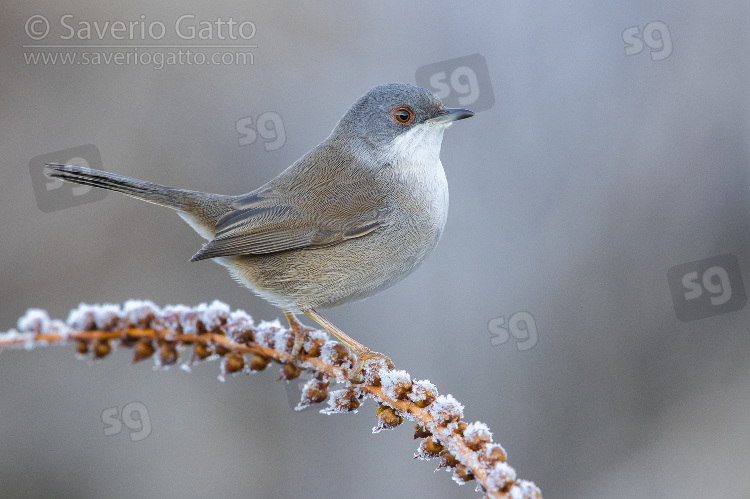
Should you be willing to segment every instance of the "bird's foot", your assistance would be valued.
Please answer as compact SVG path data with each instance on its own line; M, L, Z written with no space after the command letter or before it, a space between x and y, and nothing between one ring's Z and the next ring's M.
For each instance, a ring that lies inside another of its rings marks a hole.
M284 312L291 329L295 336L294 344L292 348L291 355L294 360L298 359L307 335L316 329L305 326L299 321L294 314L286 311Z
M350 382L359 384L365 382L361 375L365 362L369 360L376 360L374 361L382 360L391 371L394 367L394 365L390 358L378 352L372 351L359 344L359 348L351 348L352 352L357 356L355 363L356 368L352 370L348 377Z
M388 357L380 353L372 351L349 336L313 309L302 309L303 312L314 320L337 338L357 356L357 359L353 365L353 369L348 376L349 381L353 383L361 383L364 381L360 375L367 360L383 360L386 365L389 369L393 369L394 365ZM288 319L290 315L285 312Z

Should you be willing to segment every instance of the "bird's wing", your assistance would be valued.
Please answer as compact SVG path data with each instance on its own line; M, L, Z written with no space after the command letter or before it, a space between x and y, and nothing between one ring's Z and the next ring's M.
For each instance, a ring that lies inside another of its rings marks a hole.
M306 186L304 196L271 183L256 191L240 198L233 204L236 209L225 214L217 222L214 238L192 257L191 261L227 256L259 255L295 249L325 247L368 234L382 225L386 218L385 196L380 193L374 178L365 174L345 178L349 180L314 184L299 178L297 184ZM307 172L301 172L300 177L305 177Z

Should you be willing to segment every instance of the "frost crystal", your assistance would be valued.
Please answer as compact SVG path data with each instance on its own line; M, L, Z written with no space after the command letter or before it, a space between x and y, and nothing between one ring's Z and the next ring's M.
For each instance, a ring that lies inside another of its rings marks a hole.
M32 332L20 332L15 329L11 329L4 333L0 333L0 342L9 342L18 343L23 342L23 348L30 350L34 348L35 344L35 339L36 333ZM14 345L15 348L21 345Z
M72 331L64 322L58 319L54 319L50 321L49 332L52 334L56 334L61 336L62 338L67 339Z
M487 478L487 485L491 491L496 492L501 490L505 484L514 482L516 478L516 472L512 467L502 462L496 462L490 471Z
M82 302L76 309L71 310L65 323L74 330L83 331L96 329L95 316L96 307Z
M541 491L533 482L525 480L518 480L518 482L513 485L510 490L510 499L541 499Z
M375 434L384 430L388 430L396 428L403 422L404 416L402 412L389 407L385 407L381 406L378 411L377 422L376 426L372 428L372 433Z
M102 304L94 307L94 315L96 328L103 331L115 330L119 328L121 320L120 318L121 310L118 304Z
M380 379L382 388L385 395L391 398L399 399L404 397L411 389L412 385L410 375L404 370L394 370L390 371L380 371Z
M439 425L446 425L449 427L453 428L457 427L457 423L463 416L463 412L464 406L455 399L451 394L438 396L433 403L429 406L428 411L433 417Z
M273 346L276 351L280 353L291 353L294 343L295 339L295 335L291 329L280 329L274 333L273 341Z
M419 380L412 383L412 390L408 395L410 400L420 407L424 407L430 404L434 401L438 394L436 386L427 380Z
M492 434L489 428L486 424L479 422L474 422L469 424L463 433L464 439L468 442L480 444L482 442L491 442L492 438Z
M381 374L389 371L386 363L384 359L379 358L375 359L369 359L364 362L362 371L363 383L367 385L378 386L381 384Z
M321 348L321 353L320 358L324 363L335 366L351 367L351 356L347 348L342 344L335 341L326 341Z
M140 300L132 299L125 302L122 309L123 317L126 320L129 327L143 329L152 327L152 322L159 313L159 309L151 300Z
M278 319L271 321L261 321L257 326L255 334L256 340L259 345L268 348L274 348L274 338L276 333L281 329L281 325Z
M313 404L323 402L328 395L328 391L329 381L320 381L314 378L312 378L304 384L301 395L301 400L294 409L296 411L301 411Z
M331 392L328 400L329 408L319 411L323 414L347 413L348 412L356 413L360 403L360 391L356 388L348 388Z
M254 341L254 325L252 317L243 311L238 310L231 313L226 323L222 328L226 336L236 343L246 343L250 341Z
M218 329L221 326L226 323L231 313L230 307L226 304L218 300L215 300L207 305L205 303L201 303L198 308L200 312L202 321L207 331L211 332Z
M36 333L37 334L42 334L48 332L50 325L50 319L48 314L45 310L33 308L27 310L25 314L17 321L17 326L20 331Z
M311 351L313 348L313 343L317 341L324 343L328 341L329 337L327 333L323 331L319 330L314 330L309 332L305 338L303 345L303 349L307 352Z
M178 333L185 332L188 334L183 326L194 327L196 326L195 321L198 317L194 316L192 321L188 321L187 315L191 312L190 308L184 305L167 305L162 310L158 319L159 324L165 329L173 333L180 334Z
M453 469L452 478L453 481L455 482L459 485L464 485L469 481L466 476L463 476L459 473L457 469ZM473 477L473 474L469 476Z
M434 438L430 436L421 442L417 452L414 456L414 458L422 460L427 460L436 458L439 456L439 452L442 450L442 446L434 440Z

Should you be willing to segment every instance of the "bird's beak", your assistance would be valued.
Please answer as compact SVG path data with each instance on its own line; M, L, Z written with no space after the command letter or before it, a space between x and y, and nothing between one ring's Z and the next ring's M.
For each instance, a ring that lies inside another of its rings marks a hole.
M441 124L449 123L455 121L467 118L474 116L475 113L471 111L466 109L456 108L446 108L440 111L436 117L426 120L428 123Z

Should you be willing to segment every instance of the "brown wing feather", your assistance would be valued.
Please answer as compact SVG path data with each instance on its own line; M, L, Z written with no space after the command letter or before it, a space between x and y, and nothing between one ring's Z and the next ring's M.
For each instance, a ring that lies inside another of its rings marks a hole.
M192 257L191 261L227 256L250 255L259 255L295 249L324 247L368 234L381 226L387 213L384 195L378 190L374 174L348 161L330 162L316 162L315 155L321 151L314 151L264 187L237 199L233 204L236 209L225 214L217 222L214 238ZM306 187L304 195L298 192L301 185ZM337 167L336 173L324 171ZM336 177L337 182L324 181Z

